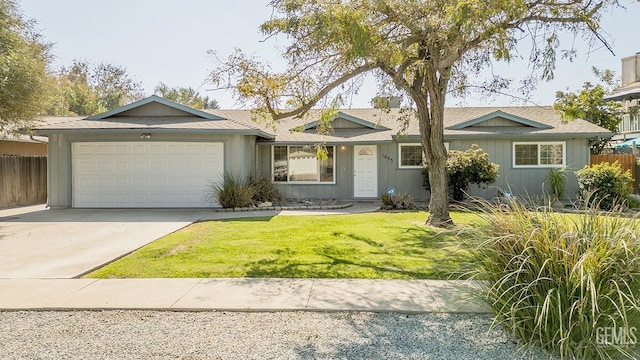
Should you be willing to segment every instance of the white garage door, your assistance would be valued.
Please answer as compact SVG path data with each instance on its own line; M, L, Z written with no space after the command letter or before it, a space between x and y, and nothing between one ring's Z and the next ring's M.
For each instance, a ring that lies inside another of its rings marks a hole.
M72 199L73 207L82 208L127 208L198 207L218 206L204 200L212 182L219 182L224 171L224 148L222 143L150 142L74 142L72 146Z

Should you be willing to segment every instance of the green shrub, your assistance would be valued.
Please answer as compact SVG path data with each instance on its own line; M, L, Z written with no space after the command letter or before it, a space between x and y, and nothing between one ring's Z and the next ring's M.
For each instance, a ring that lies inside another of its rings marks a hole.
M383 203L383 208L388 210L395 209L399 209L403 210L410 209L414 208L414 201L413 197L409 194L405 193L395 194L383 193L381 197L382 205Z
M222 182L211 184L211 188L209 193L207 196L207 200L211 202L217 201L220 206L224 208L235 208L248 207L252 205L252 199L255 193L253 187L249 185L247 181L234 177L231 173L225 172Z
M637 331L640 305L640 220L601 215L596 208L583 215L555 214L551 211L529 212L523 204L512 202L510 211L484 204L488 208L482 214L483 221L477 228L468 230L475 240L469 242L468 247L474 259L474 277L480 279L484 297L495 313L495 320L514 334L526 345L539 346L566 359L594 359L616 357L639 358L633 345L640 336L640 331ZM612 340L612 330L620 337Z
M471 148L465 151L451 150L448 153L448 157L446 166L449 179L449 185L454 200L459 201L463 200L470 184L474 184L482 186L490 184L494 182L498 176L499 165L490 162L488 154L481 149L478 145L473 144ZM430 191L429 174L428 166L422 169L423 185L426 190Z
M576 172L579 185L579 196L585 201L586 205L593 207L598 207L608 210L612 208L626 198L631 192L632 177L630 171L623 171L619 163L615 161L613 164L605 163L596 164L590 167L586 166L582 169Z
M263 177L249 179L251 180L249 182L254 190L253 201L258 203L269 202L275 203L281 200L282 198L280 193L273 182L269 178Z

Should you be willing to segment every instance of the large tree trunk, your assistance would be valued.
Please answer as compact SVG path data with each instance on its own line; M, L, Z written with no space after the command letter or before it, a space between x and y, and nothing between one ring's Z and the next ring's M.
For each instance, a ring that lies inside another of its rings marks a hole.
M416 102L418 115L421 141L429 172L430 192L429 215L426 224L431 226L444 227L454 225L449 213L449 198L448 175L446 169L447 153L444 143L444 110L446 90L448 82L448 78L433 73L426 76L425 80L428 96L423 96Z
M444 157L440 156L434 156L429 161L430 203L429 201L429 216L426 222L427 225L441 227L450 226L454 224L449 214L449 208L448 204L449 200L448 195L449 190L448 183L448 176L446 170L446 154Z
M429 216L426 222L427 225L440 227L451 226L453 222L449 215L448 198L448 177L446 169L447 156L445 147L444 147L442 126L434 126L438 121L442 121L443 112L444 108L440 109L429 109L424 103L417 106L417 114L419 122L421 141L426 160L426 165L429 170L430 196L429 209Z

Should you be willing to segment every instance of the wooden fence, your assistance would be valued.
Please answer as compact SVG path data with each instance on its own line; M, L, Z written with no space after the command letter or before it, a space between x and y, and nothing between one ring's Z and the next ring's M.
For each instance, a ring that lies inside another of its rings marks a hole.
M603 155L591 155L590 161L591 165L607 162L608 163L613 163L617 161L621 166L623 170L630 170L633 179L632 188L634 193L638 193L637 180L638 176L637 169L637 157L633 154L607 154Z
M46 202L47 194L47 158L43 156L8 156L2 155L0 158L0 207L33 204L33 203Z

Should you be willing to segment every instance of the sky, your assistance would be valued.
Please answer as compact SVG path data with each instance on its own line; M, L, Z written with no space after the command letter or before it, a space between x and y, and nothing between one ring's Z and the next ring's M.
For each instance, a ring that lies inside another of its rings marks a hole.
M96 63L108 63L124 67L132 78L141 83L148 96L161 81L170 86L180 86L198 88L201 94L217 100L222 108L237 108L241 105L235 101L228 90L213 90L212 86L204 83L208 74L217 65L207 50L213 50L224 57L238 48L281 67L284 65L279 55L284 45L282 38L265 40L259 31L259 25L270 18L271 11L266 0L125 0L17 0L25 17L37 21L36 27L48 42L53 43L54 67L71 64L75 59ZM562 59L558 62L553 81L540 83L535 91L528 96L529 104L510 96L481 97L472 96L461 99L447 98L447 106L552 105L557 90L578 90L585 81L595 81L590 68L610 69L620 73L620 59L640 52L640 42L637 36L640 29L640 3L632 0L620 0L626 8L604 14L603 25L615 55L604 48L591 49L578 39L575 45L579 55L572 63ZM356 97L351 99L350 108L370 107L370 101L376 94L377 89L373 80L368 80ZM526 61L502 66L495 69L506 76L517 77L526 67Z

